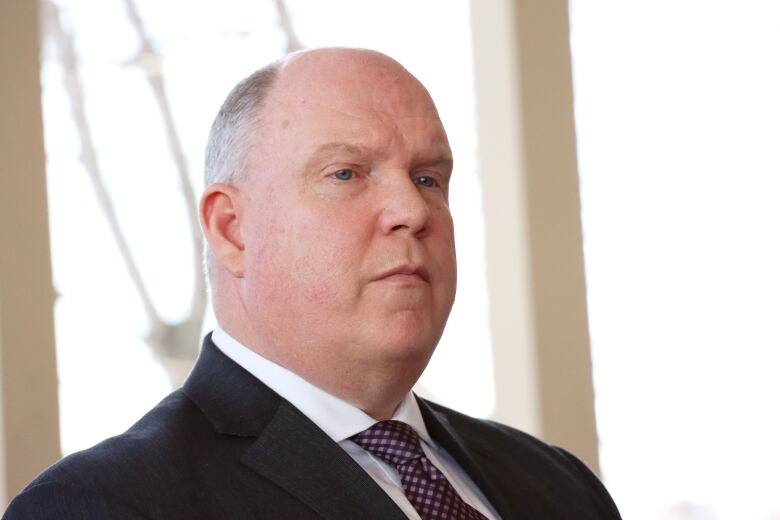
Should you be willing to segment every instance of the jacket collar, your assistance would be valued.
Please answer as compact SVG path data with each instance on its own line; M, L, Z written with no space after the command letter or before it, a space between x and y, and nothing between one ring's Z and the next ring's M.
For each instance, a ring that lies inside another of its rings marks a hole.
M404 520L405 516L395 504L343 449L292 405L222 353L213 343L209 335L205 339L201 353L192 372L182 389L208 419L216 431L224 435L256 438L255 442L242 454L241 463L283 488L326 519L361 518L370 510L373 518Z

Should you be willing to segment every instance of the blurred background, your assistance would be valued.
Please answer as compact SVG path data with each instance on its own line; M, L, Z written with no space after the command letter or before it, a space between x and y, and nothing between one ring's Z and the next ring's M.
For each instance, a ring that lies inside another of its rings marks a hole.
M626 519L780 519L780 272L780 98L780 4L767 0L397 0L393 2L346 0L203 0L24 0L0 3L0 147L2 259L0 266L0 499L4 505L39 471L59 458L121 432L185 379L201 339L214 325L201 272L202 248L195 210L201 187L203 151L210 123L232 85L286 51L334 45L374 48L399 60L429 88L448 131L456 162L451 195L459 263L458 296L444 337L416 391L472 415L500 420L573 451L600 474ZM468 370L471 385L457 383Z

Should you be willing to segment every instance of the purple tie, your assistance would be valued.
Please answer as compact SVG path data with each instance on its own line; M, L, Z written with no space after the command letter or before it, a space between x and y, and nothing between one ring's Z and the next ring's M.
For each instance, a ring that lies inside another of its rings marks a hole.
M482 514L463 501L443 474L425 455L421 447L418 435L410 426L402 422L392 420L379 422L350 439L364 449L396 468L400 476L407 498L423 520L455 519L462 520L487 520Z

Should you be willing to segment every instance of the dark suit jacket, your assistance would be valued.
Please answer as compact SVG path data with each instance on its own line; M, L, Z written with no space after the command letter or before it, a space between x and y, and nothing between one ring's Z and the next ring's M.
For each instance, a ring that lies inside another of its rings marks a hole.
M87 450L69 456L42 473L12 502L3 519L230 519L405 519L405 515L369 476L342 449L293 406L223 354L207 336L201 355L183 388L172 393L126 432ZM431 436L461 464L503 519L612 519L620 517L611 499L596 477L574 456L506 426L469 417L420 399L420 407Z

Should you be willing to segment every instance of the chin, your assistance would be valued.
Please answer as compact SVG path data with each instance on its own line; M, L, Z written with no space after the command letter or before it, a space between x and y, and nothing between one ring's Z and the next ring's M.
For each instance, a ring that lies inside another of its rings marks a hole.
M357 332L357 336L353 336L353 343L357 349L371 356L377 361L384 363L426 364L436 347L443 332L444 324L442 319L434 317L431 312L421 312L417 310L406 310L382 315L378 313L373 315L374 319L364 321L360 324L353 324L350 328L352 333Z
M383 353L386 360L390 362L395 361L406 363L411 363L415 360L426 364L435 349L442 332L430 331L422 331L418 328L412 329L395 328L393 329L386 329L376 336L375 341L371 342Z

